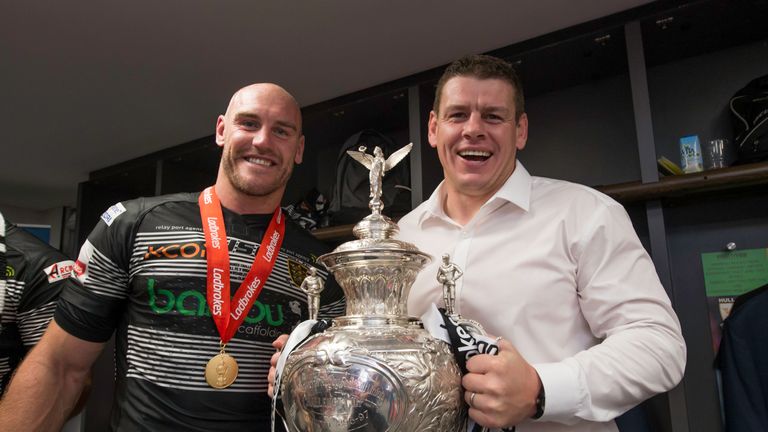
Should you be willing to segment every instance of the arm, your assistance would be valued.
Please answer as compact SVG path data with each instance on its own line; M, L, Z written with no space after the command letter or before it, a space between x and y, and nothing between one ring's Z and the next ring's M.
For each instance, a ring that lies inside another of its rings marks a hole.
M453 267L454 271L455 271L453 279L454 281L458 279L463 276L463 272L459 267L454 264Z
M630 220L620 206L614 204L590 208L591 214L581 215L569 226L568 247L576 266L573 283L578 310L569 312L568 316L580 317L588 325L587 332L573 333L584 341L583 347L561 356L546 358L526 345L514 346L502 341L498 358L481 355L471 358L467 365L470 372L463 380L468 402L472 392L477 392L470 416L485 426L508 426L530 418L539 387L544 387L546 398L542 420L570 424L582 421L607 422L655 394L669 390L681 380L684 368L686 351L678 321L649 257L634 233ZM552 315L541 313L535 317L538 330L559 331L574 323L553 321ZM514 350L519 349L531 358L525 359Z
M543 419L567 423L580 419L592 421L609 421L651 396L672 389L682 378L686 360L686 349L678 319L660 282L650 258L637 237L628 215L620 205L614 204L597 209L582 233L582 240L573 244L573 253L578 262L577 287L581 313L589 325L592 334L602 342L560 361L533 364L541 378L547 397Z
M60 328L54 320L38 344L29 354L15 375L0 405L0 424L10 430L58 431L69 416L75 406L90 375L90 369L105 344L84 341L69 334Z
M9 223L7 227L6 241L7 245L7 263L15 272L17 298L15 314L15 323L18 330L19 341L24 347L24 351L31 348L39 341L53 316L55 305L65 281L70 275L74 262L58 251L29 233Z

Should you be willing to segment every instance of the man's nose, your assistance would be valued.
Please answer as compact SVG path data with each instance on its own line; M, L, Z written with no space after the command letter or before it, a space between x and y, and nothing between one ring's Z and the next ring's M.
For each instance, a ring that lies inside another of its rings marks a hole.
M253 146L263 146L268 145L270 138L270 134L268 128L264 127L261 127L253 134L252 143Z
M484 124L481 114L476 112L472 112L467 120L464 124L464 128L463 133L464 137L468 139L474 139L482 137L485 135Z

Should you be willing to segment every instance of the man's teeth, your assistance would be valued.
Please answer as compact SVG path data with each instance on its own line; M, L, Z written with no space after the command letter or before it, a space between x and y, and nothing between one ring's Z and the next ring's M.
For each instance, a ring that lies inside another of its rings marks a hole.
M250 157L245 160L251 163L257 164L265 166L271 166L271 162L268 161L260 158L252 158Z
M491 153L486 151L470 150L467 150L459 152L459 155L463 157L490 157Z

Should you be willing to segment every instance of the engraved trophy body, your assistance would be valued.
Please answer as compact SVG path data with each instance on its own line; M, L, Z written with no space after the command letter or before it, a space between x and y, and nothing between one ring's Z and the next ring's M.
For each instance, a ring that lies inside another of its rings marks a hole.
M416 319L407 317L406 304L409 291L417 275L432 258L409 243L393 239L398 230L397 225L381 213L381 177L410 151L410 145L395 152L386 161L377 147L372 156L361 151L349 153L371 170L371 213L352 229L358 239L344 243L332 252L317 259L332 272L344 291L347 301L346 315L333 320L332 327L311 337L288 355L280 384L287 425L290 431L315 432L368 431L374 432L395 431L466 431L467 412L463 402L460 371L447 344L431 336Z

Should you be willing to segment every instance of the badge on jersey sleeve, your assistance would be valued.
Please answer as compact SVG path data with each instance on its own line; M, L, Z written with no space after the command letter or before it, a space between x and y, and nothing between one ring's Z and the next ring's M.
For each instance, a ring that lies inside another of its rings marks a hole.
M67 278L74 272L75 262L71 260L65 260L55 263L48 267L43 270L47 277L49 283L53 283Z
M80 250L77 260L74 264L72 272L72 276L78 278L82 284L84 283L88 276L88 270L92 256L93 256L95 249L90 241L86 240Z
M108 209L101 215L101 218L109 227L119 215L128 210L124 207L122 203L117 203Z

